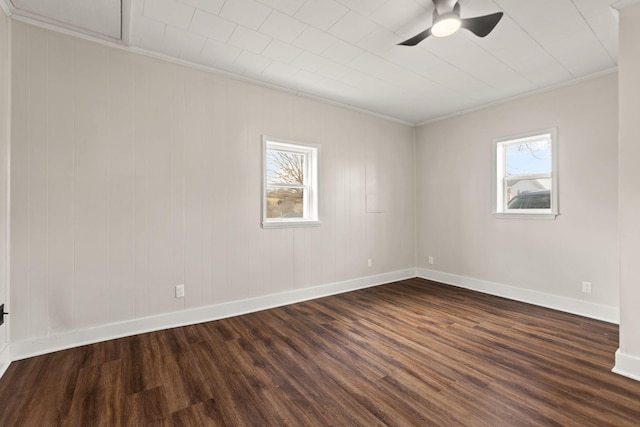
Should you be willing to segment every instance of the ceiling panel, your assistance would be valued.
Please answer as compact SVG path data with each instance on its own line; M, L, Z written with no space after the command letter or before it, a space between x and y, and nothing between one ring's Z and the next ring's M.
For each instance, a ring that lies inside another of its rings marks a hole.
M300 21L276 10L273 10L258 31L282 41L292 43L308 26Z
M481 39L464 29L444 40L430 37L414 47L398 46L400 42L431 26L433 6L432 0L127 0L130 32L126 41L132 48L171 57L315 97L319 97L410 123L419 123L541 89L612 69L617 66L617 22L610 5L616 0L460 0L462 18L503 11L505 15L493 32ZM121 0L13 0L13 12L63 26L72 26L81 32L120 38Z
M189 6L174 0L155 0L144 2L143 16L183 29L188 29L195 11L194 7Z
M224 6L220 12L220 16L231 21L255 30L259 28L271 12L272 9L254 0L234 0L225 2Z
M180 0L180 4L181 3L188 5L196 9L204 11L213 14L220 14L222 8L225 3L225 0ZM135 2L138 3L143 3L141 2Z
M402 42L404 38L382 27L377 27L374 31L369 34L359 41L356 45L372 53L381 55L391 50L404 49L409 49L405 46L397 46L398 43Z
M300 9L305 2L305 0L260 0L261 3L266 5L270 7L275 10L279 11L285 14L292 16Z
M377 10L389 0L337 0L342 4L348 8L362 15L366 16L370 15Z
M82 0L57 0L53 1L41 0L11 0L10 2L16 13L48 21L53 21L63 26L71 26L95 34L119 40L122 36L121 27L122 5L120 0L94 0L90 1Z
M352 10L345 15L329 29L329 32L336 37L349 43L356 43L376 29L375 23L356 12Z
M192 12L192 18L190 18L189 31L216 41L224 42L228 41L237 26L237 25L220 17L198 9ZM172 26L171 22L168 22L162 18L155 19Z
M135 34L132 35L131 40L132 45L144 48L149 48L152 46L156 46L162 42L166 28L166 24L158 21L141 16L138 20L138 22Z
M309 26L294 40L293 44L300 48L312 53L320 54L326 50L338 40L337 38L325 32L319 30L313 27Z
M261 54L271 41L271 37L244 27L238 25L229 39L227 43L243 50L258 54Z
M412 0L389 0L369 16L373 21L390 31L402 34L403 30L411 28L411 36L415 35L414 26L421 28L416 32L420 32L429 26L432 16L433 7L426 8Z
M295 14L295 18L300 20L321 30L326 31L348 13L348 8L333 0L307 0Z
M225 70L231 65L232 65L242 52L242 50L236 47L210 39L208 39L203 48L200 56L202 60L198 62L216 68L220 67L220 69Z
M313 73L318 73L319 70L329 64L329 61L318 55L312 53L306 52L302 52L298 57L291 62L291 65L305 71Z
M322 55L327 58L343 65L347 63L363 53L364 50L356 46L344 41L340 40L327 49Z
M207 39L201 36L176 27L169 26L166 29L161 47L163 49L163 53L166 55L183 59L194 60L199 57L199 55Z
M258 78L262 73L273 61L270 60L261 55L250 53L252 52L243 51L234 62L240 72L244 75L250 75Z
M273 60L285 63L289 63L292 61L302 53L302 49L300 49L287 43L285 43L275 39L273 39L261 54L266 57Z

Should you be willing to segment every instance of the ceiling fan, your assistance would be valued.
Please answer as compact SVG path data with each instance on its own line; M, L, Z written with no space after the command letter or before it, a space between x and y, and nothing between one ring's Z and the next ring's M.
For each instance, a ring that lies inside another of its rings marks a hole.
M491 32L502 18L504 12L499 12L483 16L461 19L460 14L460 7L459 0L433 0L434 6L433 19L433 23L431 27L398 45L414 46L422 41L431 35L438 37L446 37L453 34L461 28L465 28L479 37L484 37Z

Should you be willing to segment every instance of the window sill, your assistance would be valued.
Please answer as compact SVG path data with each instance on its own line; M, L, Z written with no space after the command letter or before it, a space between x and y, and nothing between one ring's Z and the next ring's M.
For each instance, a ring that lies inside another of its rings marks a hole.
M303 220L291 221L293 220L273 221L262 222L262 229L281 228L292 228L313 227L321 225L321 221L317 220Z
M511 212L494 212L493 214L495 218L504 219L525 219L548 220L555 220L559 213L537 213L525 212L521 213Z

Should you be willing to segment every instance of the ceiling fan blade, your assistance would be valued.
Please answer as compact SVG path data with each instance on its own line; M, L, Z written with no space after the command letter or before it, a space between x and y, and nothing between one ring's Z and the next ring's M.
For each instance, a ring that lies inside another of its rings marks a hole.
M431 35L431 28L428 28L428 29L407 40L403 42L398 44L399 45L410 46L414 46L416 45Z
M479 37L484 37L488 35L495 27L501 19L503 15L503 12L498 12L493 14L474 18L461 19L461 27L467 29L472 32Z

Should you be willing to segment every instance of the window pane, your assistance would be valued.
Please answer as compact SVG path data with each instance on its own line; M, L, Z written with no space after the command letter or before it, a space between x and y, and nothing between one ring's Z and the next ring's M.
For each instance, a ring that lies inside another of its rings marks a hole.
M275 150L269 149L267 153L266 167L267 179L267 184L297 184L302 185L304 182L304 155L299 153Z
M506 201L508 209L551 209L551 178L540 178L536 179L506 179Z
M266 210L267 218L302 218L304 211L304 189L298 188L285 188L271 187L267 189L267 208Z
M547 139L542 140L537 140L506 145L505 147L506 165L506 175L521 175L547 173L551 173L551 142Z
M494 140L495 169L494 174L495 180L492 204L497 218L525 218L556 219L558 211L557 155L557 129L549 129L548 130Z
M263 167L262 228L302 227L319 225L318 204L319 185L318 180L318 168L319 146L281 141L263 136Z

